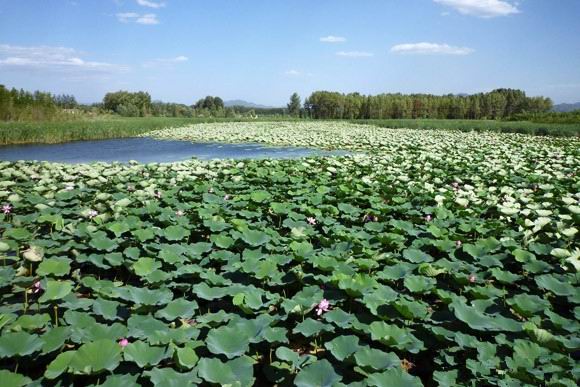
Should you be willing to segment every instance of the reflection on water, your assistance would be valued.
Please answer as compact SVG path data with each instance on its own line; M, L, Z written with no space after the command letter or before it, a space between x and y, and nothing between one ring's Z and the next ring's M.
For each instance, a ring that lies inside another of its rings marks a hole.
M173 141L157 140L150 138L126 138L106 140L72 142L61 144L55 144L4 146L0 146L0 160L16 161L21 160L31 160L70 163L111 162L127 162L131 160L135 160L142 163L183 161L194 157L200 159L208 159L249 158L253 159L268 158L285 159L312 156L344 155L349 153L342 151L324 151L315 149L288 147L270 147L259 144L192 143L185 141Z

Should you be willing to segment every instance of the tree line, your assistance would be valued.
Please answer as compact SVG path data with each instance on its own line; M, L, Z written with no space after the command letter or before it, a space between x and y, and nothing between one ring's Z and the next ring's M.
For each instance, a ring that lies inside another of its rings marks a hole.
M14 88L8 89L4 85L0 85L0 121L35 121L52 120L61 117L66 114L66 109L72 109L78 105L74 97L70 95L54 95L50 93L38 91L32 92Z
M55 95L41 91L30 92L0 85L0 121L36 121L65 119L77 116L111 114L127 117L217 117L232 118L264 116L284 116L319 119L483 119L506 120L510 119L531 120L547 119L551 122L578 122L578 115L546 113L552 109L552 100L544 97L527 97L524 91L513 89L497 89L490 92L468 95L394 94L366 95L355 93L346 94L326 91L314 91L302 104L300 96L294 92L285 108L253 108L241 106L226 107L223 100L216 96L208 96L200 99L191 105L153 101L149 93L141 91L136 92L120 91L107 93L101 103L89 105L78 104L73 95Z
M451 94L440 96L428 94L382 94L373 96L356 93L343 94L338 92L318 91L311 94L304 102L304 115L316 119L415 119L419 118L434 119L506 119L517 114L530 113L543 113L551 110L553 105L549 98L541 97L527 97L524 91L512 89L497 89L490 92L467 95L455 95Z

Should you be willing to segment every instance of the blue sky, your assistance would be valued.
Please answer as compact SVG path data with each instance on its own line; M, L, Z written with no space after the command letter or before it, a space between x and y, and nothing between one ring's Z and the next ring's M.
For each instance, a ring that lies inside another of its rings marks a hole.
M154 99L191 104L204 95L218 95L225 99L242 99L269 105L284 105L295 90L304 97L315 90L352 91L374 94L385 92L472 93L503 87L521 88L531 95L549 95L556 103L580 101L580 0L568 0L315 0L0 0L0 83L11 87L74 94L80 102L99 102L106 92L122 89L149 91Z

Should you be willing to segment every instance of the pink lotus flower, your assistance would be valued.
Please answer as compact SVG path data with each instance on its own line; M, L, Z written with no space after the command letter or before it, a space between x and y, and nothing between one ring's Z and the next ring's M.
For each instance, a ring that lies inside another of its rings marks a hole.
M317 224L317 222L315 218L313 217L309 217L306 219L308 224L313 225L313 226Z
M469 282L471 283L475 283L476 281L476 276L472 274L472 275L469 276Z
M226 194L223 199L226 201L230 200L231 199L231 195L227 194Z
M119 345L124 348L125 347L129 344L129 343L128 339L124 338L121 338L118 342Z
M98 212L95 210L90 210L88 213L89 220L90 219L92 219L96 217L97 215L98 217Z
M179 217L184 215L184 212L182 210L178 210L174 213L177 214L175 215Z
M457 240L456 243L455 242L457 248L460 248L462 246L462 242L459 240Z
M13 208L10 204L5 204L2 206L2 210L5 215L6 215L10 214Z
M426 215L425 218L426 221L429 222L432 220L432 216L430 215Z
M155 190L154 194L154 198L155 196L158 200L159 199L163 196L162 195L161 191Z
M40 281L36 281L33 285L33 288L32 293L36 294L42 290Z
M459 188L459 183L455 182L454 182L450 185L452 185L453 189L455 189L455 190Z
M330 307L329 301L326 299L322 299L318 305L317 304L316 312L317 316L319 316L328 311Z

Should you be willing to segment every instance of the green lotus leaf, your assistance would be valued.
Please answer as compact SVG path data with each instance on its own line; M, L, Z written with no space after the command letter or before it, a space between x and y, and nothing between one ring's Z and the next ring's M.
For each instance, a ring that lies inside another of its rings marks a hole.
M92 307L94 313L101 316L107 320L113 320L120 319L118 316L118 309L121 304L119 302L102 299L96 299L93 303Z
M512 253L516 260L517 261L521 263L528 263L533 261L536 259L534 254L528 251L520 249L515 249Z
M45 291L39 299L38 301L42 303L49 301L52 301L64 298L69 294L70 294L73 288L73 283L70 281L66 281L48 280L46 283Z
M18 387L26 386L32 383L32 381L30 378L20 374L11 372L7 370L0 370L0 382L3 386Z
M199 243L195 243L190 246L191 248L190 250L192 254L197 255L201 255L204 253L211 251L212 247L212 243L202 242L197 242Z
M141 257L132 265L133 269L137 275L141 277L145 277L149 275L162 266L161 263L152 258Z
M311 318L307 318L302 322L296 325L292 333L299 333L306 337L310 337L318 334L322 332L333 332L334 328L332 325L323 323L319 321L315 320Z
M37 274L45 276L51 275L57 277L62 277L68 275L70 271L71 267L71 259L63 257L57 257L44 260L40 263L37 269Z
M32 235L29 231L23 228L9 228L3 233L3 237L13 239L19 241L27 240L31 239Z
M342 380L341 376L337 374L329 361L325 359L314 362L307 366L300 371L295 378L294 383L297 387L331 387Z
M15 356L26 356L38 351L42 348L43 342L38 336L21 331L22 332L11 332L5 333L4 331L0 337L0 358L9 358Z
M249 349L249 339L244 333L239 331L237 328L224 326L219 328L213 329L208 333L206 340L206 344L210 352L220 355L221 354L230 359L240 356L247 352Z
M69 367L74 373L81 374L94 374L105 370L112 371L118 366L121 359L121 346L115 341L108 339L104 339L84 344L78 349L70 361Z
M127 290L126 299L135 303L135 304L152 305L164 305L171 301L173 297L173 293L168 289L154 289L140 288L130 287L125 290Z
M185 373L178 372L171 368L156 368L142 373L149 378L154 386L175 387L185 387L198 385L201 381L194 371Z
M132 231L133 235L141 242L145 242L147 241L155 238L155 234L153 230L149 229L137 229L139 230Z
M344 361L348 357L358 350L359 342L359 338L356 336L350 335L348 336L339 336L335 338L331 341L324 344L325 348L330 351L335 358L340 361Z
M238 385L242 387L247 387L252 386L254 382L253 369L253 360L245 355L236 359L228 361L224 363L218 359L210 358L202 358L197 365L198 375L206 381L211 383L215 383L223 386L228 385Z
M36 330L46 327L47 323L51 321L51 317L45 313L40 314L28 315L23 315L18 318L11 326L11 330L25 330L27 331Z
M190 231L183 227L174 225L167 227L164 231L164 235L167 240L172 241L177 241L182 240L189 236L190 235Z
M395 387L423 387L423 384L419 378L411 375L406 372L400 368L392 368L380 374L373 374L368 377L366 381L369 386L373 386L380 387L384 386Z
M355 361L358 366L366 369L370 369L380 371L388 368L400 366L401 361L397 355L393 353L386 353L377 349L365 346L356 350L354 354Z
M313 253L313 247L311 243L306 241L302 242L294 241L292 242L291 242L289 246L296 256L301 257L306 257Z
M559 296L570 296L576 293L576 291L573 286L569 283L562 281L558 280L554 275L542 275L535 278L536 284L541 288L550 291Z
M154 315L159 318L163 318L169 321L173 321L177 319L189 319L194 316L195 312L198 308L198 304L194 301L188 301L183 298L179 298L172 301L167 304L165 308L158 310Z
M167 352L166 348L162 347L151 346L141 341L136 341L128 344L123 350L123 356L126 361L132 361L142 368L153 366L156 366L162 360L167 357Z
M242 239L247 243L252 246L259 246L263 245L267 243L271 240L271 237L263 231L246 229L242 233Z
M192 369L197 363L199 359L194 349L188 347L183 348L177 348L176 353L177 361L180 366L187 369Z
M404 317L407 319L424 319L429 315L428 306L420 301L412 301L406 298L402 298L392 303L392 304L395 309Z
M348 328L355 319L355 315L349 314L338 308L333 308L332 310L323 314L323 317L326 321L334 323L337 326L341 328Z
M91 385L91 387L138 387L140 386L137 381L139 375L125 374L123 375L111 375L106 378L104 382L97 385Z
M98 236L90 240L90 245L94 248L98 250L107 251L113 251L117 246L118 248L118 243L113 239L108 238L104 236Z
M453 387L457 385L458 370L452 370L450 371L435 371L433 375L433 380L437 382L439 387Z
M529 317L539 312L550 308L551 305L550 302L539 297L534 295L523 294L519 294L510 299L507 301L519 314L524 316Z
M266 201L270 199L272 196L269 192L262 190L256 190L258 191L253 191L250 195L251 200L255 202L261 203Z
M422 276L410 275L404 278L404 286L412 292L417 293L424 293L434 288L436 284L436 280L432 278Z
M484 331L499 331L518 332L522 330L521 324L516 321L500 316L493 316L485 314L473 307L471 307L459 300L454 300L450 305L456 317L471 327L472 329Z
M48 379L55 379L68 370L71 362L76 355L76 351L67 351L59 354L47 367L45 371L44 376Z
M43 343L42 348L42 353L46 354L62 348L71 335L71 327L53 327L41 336L41 339Z
M420 250L416 249L407 249L403 251L403 257L409 261L413 263L422 263L431 262L435 259L434 258L428 254L427 254Z
M119 222L115 222L107 225L107 229L114 233L117 238L118 238L123 234L129 231L130 229L129 225L127 223Z
M375 321L369 325L369 330L372 340L381 342L385 345L393 347L402 350L406 350L412 353L417 353L424 348L423 343L415 337L409 329L387 324L381 321Z
M217 246L221 248L226 249L230 248L235 242L235 240L226 234L222 233L211 238L212 242Z

